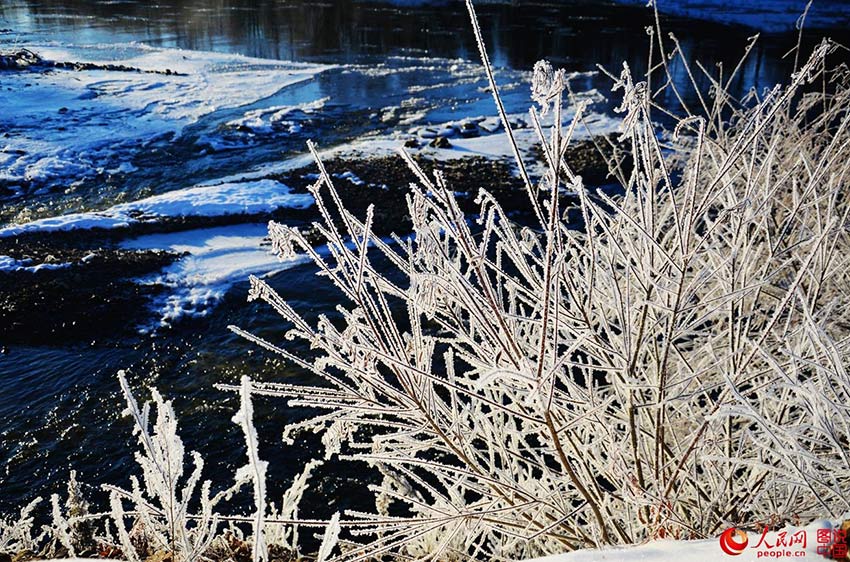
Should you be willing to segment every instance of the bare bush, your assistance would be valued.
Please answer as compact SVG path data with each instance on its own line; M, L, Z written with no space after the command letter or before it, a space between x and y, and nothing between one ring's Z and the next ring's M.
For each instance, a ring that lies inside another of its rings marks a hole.
M302 250L351 303L339 308L340 322L322 317L312 326L261 280L254 278L249 298L265 300L289 323L285 339L307 341L317 357L296 357L286 347L233 327L236 332L314 373L324 385L253 384L252 393L285 397L289 404L325 412L298 427L323 432L328 456L369 463L383 474L374 513L347 512L355 534L372 535L366 547L348 549L339 559L357 560L387 552L418 559L508 559L600 545L634 543L657 537L712 537L724 526L813 519L850 510L848 315L848 82L846 74L824 71L831 43L823 42L786 85L737 101L727 92L733 76L711 75L712 89L683 94L669 75L672 60L694 76L674 36L670 53L657 28L652 40L660 62L639 82L625 66L614 87L622 92L622 138L630 159L611 161L611 171L625 189L620 196L589 188L563 157L582 118L582 109L562 128L563 75L545 64L537 66L533 96L554 114L554 126L544 129L537 109L530 111L549 169L536 185L529 177L510 130L470 3L469 6L491 87L537 219L535 225L515 225L485 188L479 193L480 214L466 217L439 171L429 178L405 152L401 153L419 179L407 196L414 236L390 244L373 234L372 210L360 218L346 211L313 146L321 177L313 187L330 256L323 256L298 229L271 223L270 236L283 258ZM561 192L576 193L584 224L568 224ZM678 107L663 107L651 81L661 72L664 92ZM374 263L378 255L393 265L394 276ZM656 114L674 125L659 135Z
M627 66L613 79L622 96L622 153L610 149L610 172L623 189L616 193L586 186L564 157L586 109L578 103L572 121L563 120L568 81L546 62L535 66L530 116L549 169L538 182L529 175L505 112L471 3L467 2L486 72L535 219L533 224L515 224L486 188L479 191L479 213L467 217L440 171L429 177L405 151L400 152L418 179L407 198L414 233L391 242L374 235L372 206L362 218L348 212L313 146L320 177L311 188L323 221L314 226L326 240L327 255L296 229L271 222L270 238L282 258L303 251L348 300L334 320L324 315L311 325L264 281L252 277L249 298L263 300L288 323L283 342L271 342L233 326L241 335L316 375L322 382L309 386L241 380L239 409L233 420L244 433L248 459L231 486L213 495L211 482L200 483L204 460L193 452L191 473L172 405L154 391L152 404L138 405L123 375L118 375L137 434L143 480L132 478L129 491L109 485L112 512L98 540L132 561L165 552L174 560L269 559L272 545L298 551L300 527L326 527L318 560L370 560L384 556L421 560L506 560L602 545L636 543L659 537L696 538L713 536L730 523L742 527L839 515L850 510L850 444L848 171L850 167L850 73L825 70L832 43L823 42L785 85L736 101L728 91L734 77L699 70L713 85L701 91L675 37L666 43L655 26L648 74L637 81ZM266 499L266 470L253 424L252 394L284 397L290 406L318 409L320 414L286 428L287 440L304 431L321 432L326 458L366 462L382 474L373 512L349 511L326 522L300 519L297 506L317 461L307 464L277 507ZM84 500L53 500L53 525L44 532L72 554L92 540ZM15 522L0 522L0 552L34 549L45 535L33 535L32 503ZM223 500L251 482L255 512L250 516L222 516L215 511ZM686 94L671 76L673 64L693 79L694 91ZM566 193L575 197L581 224L567 221ZM300 339L310 344L310 356L296 356L286 342ZM552 114L552 126L543 126L542 114Z

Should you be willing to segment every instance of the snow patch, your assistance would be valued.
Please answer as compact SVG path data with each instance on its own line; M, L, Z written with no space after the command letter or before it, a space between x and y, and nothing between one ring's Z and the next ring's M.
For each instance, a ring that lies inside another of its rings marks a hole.
M67 263L45 263L30 265L32 260L17 260L9 256L0 255L0 272L29 272L33 273L44 270L54 270L68 268L73 264Z
M98 228L105 229L122 228L141 221L150 221L165 217L212 216L267 213L280 208L305 209L314 203L310 194L293 194L286 185L273 180L262 179L257 181L225 183L214 185L205 185L173 191L132 202L120 204L103 211L70 214L42 219L28 223L0 228L0 238L38 231L44 232Z
M335 178L346 180L354 185L359 186L365 185L365 181L359 178L357 175L350 171L345 172L340 174L333 174Z
M122 215L111 215L107 212L98 212L76 213L41 219L27 223L0 228L0 238L14 236L31 232L51 232L84 229L108 229L128 227L134 220Z
M633 547L582 550L525 561L525 562L661 562L672 560L679 562L701 562L709 560L734 560L742 562L751 562L759 560L782 558L825 560L818 552L817 530L836 527L835 523L825 520L818 520L804 527L794 527L788 526L765 534L749 532L746 546L738 555L730 556L721 549L719 538L702 540L660 540ZM793 536L806 537L805 544L789 544ZM791 553L778 555L787 551Z
M314 201L310 194L292 194L286 185L271 179L263 179L258 181L239 183L224 183L216 185L195 187L169 192L137 201L113 206L109 212L144 217L216 216L234 214L254 214L271 212L281 207L303 209L311 206Z
M267 224L243 224L182 232L148 235L123 242L121 246L126 249L161 249L187 255L165 268L160 274L138 281L144 284L160 285L169 289L169 295L155 302L159 317L158 326L167 327L184 317L205 317L234 284L246 280L249 275L270 276L309 260L305 255L288 260L281 260L271 252L271 246L267 239Z

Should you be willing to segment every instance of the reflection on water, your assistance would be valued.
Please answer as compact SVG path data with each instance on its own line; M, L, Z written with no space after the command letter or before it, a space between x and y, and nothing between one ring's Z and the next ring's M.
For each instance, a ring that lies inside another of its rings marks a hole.
M404 54L472 58L476 55L463 2L447 2L434 7L402 8L378 3L338 0L325 2L265 0L165 0L154 3L143 0L104 2L92 0L6 0L0 8L1 24L17 34L42 33L62 42L89 43L139 40L153 45L201 50L231 51L258 57L292 60L317 60L341 63L363 61L388 54ZM484 4L478 10L495 65L527 68L544 56L571 70L587 70L597 63L617 67L624 60L639 68L646 55L646 26L652 23L647 9L608 5L606 0L576 0L557 3ZM740 53L748 33L745 29L724 28L713 24L666 20L668 30L681 32L687 53L710 66L719 61L732 62ZM745 79L752 83L755 67Z

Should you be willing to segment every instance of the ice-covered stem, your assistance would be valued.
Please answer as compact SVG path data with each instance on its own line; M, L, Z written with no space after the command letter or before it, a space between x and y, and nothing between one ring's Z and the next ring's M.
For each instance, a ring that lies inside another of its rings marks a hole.
M251 295L272 305L293 327L285 336L308 342L312 358L297 357L288 346L234 330L322 378L325 386L255 383L253 390L322 412L288 429L324 432L328 455L373 464L385 478L375 488L381 514L345 513L354 533L376 537L362 550L345 551L343 561L391 552L410 557L518 558L606 542L635 542L661 536L706 537L728 523L746 524L770 517L808 517L847 506L841 492L850 482L846 451L850 421L845 385L850 343L847 285L850 256L846 187L850 171L850 140L847 112L850 84L836 76L836 93L799 97L799 89L829 49L821 47L787 87L776 87L762 100L732 105L722 87L696 104L705 114L688 115L660 138L652 114L659 104L646 82L635 82L626 67L617 82L623 93L622 141L632 158L619 195L589 188L562 159L581 111L565 133L561 128L559 80L539 64L535 95L545 104L555 101L555 124L546 131L534 110L530 115L548 167L542 184L549 192L538 231L512 223L493 195L481 190L477 216L466 216L442 174L428 175L402 150L418 181L407 198L414 235L391 246L371 236L370 213L362 221L345 210L327 173L313 187L331 257L316 253L298 232L276 224L269 233L278 248L301 247L348 299L335 320L306 321L264 282L253 279ZM558 197L563 177L578 196L583 225L567 225ZM412 516L392 519L391 505L398 504ZM378 255L398 271L372 265Z
M93 534L94 530L89 509L89 505L84 496L81 485L77 479L77 471L71 470L67 490L67 498L65 504L66 512L69 520L70 536L72 542L78 552L92 551L95 545Z
M146 490L161 502L166 522L168 543L161 546L176 554L183 527L181 516L185 514L185 507L178 498L177 486L184 469L184 449L183 444L177 433L177 420L170 403L163 400L156 390L151 391L157 409L152 433L149 427L150 406L148 402L140 409L130 389L124 371L119 371L118 378L128 406L124 414L131 416L135 424L134 432L137 436L144 451L135 455L143 471ZM189 481L196 482L197 478Z
M0 553L12 556L24 551L36 551L45 533L36 535L33 526L35 518L33 514L36 508L43 500L38 496L21 509L17 517L13 519L0 518Z
M125 528L125 513L122 502L126 500L133 504L133 514L154 550L166 550L183 562L192 562L203 556L218 532L219 518L214 509L218 503L238 490L240 483L213 496L210 493L210 481L205 481L200 487L200 493L196 495L204 464L202 457L196 452L191 453L192 472L184 478L184 466L188 465L182 440L179 436L176 416L170 401L166 401L156 390L152 390L154 420L151 427L151 403L147 402L140 407L132 393L123 370L117 375L128 407L124 412L134 420L134 432L138 437L142 450L136 454L136 459L143 472L142 483L132 476L130 491L112 486L104 486L110 494L114 522L121 538ZM200 503L200 512L189 514L189 505L193 502Z
M111 516L112 520L115 524L123 556L130 562L140 562L140 558L132 541L125 525L125 521L126 515L124 510L120 493L114 489L110 494Z
M333 550L337 543L340 530L339 520L341 515L337 511L332 517L325 531L317 556L317 562L327 562Z
M529 199L537 217L541 224L545 223L544 215L540 207L535 188L529 175L523 158L515 138L500 95L478 20L472 0L466 0L466 4L478 49L487 77L493 98L520 175L524 182Z
M62 513L58 494L51 495L52 521L53 525L51 529L55 537L63 547L67 550L70 557L76 557L77 553L71 538L69 522Z
M233 422L239 425L244 435L247 450L248 464L239 469L236 474L237 482L252 482L255 507L255 512L253 520L253 533L252 556L254 562L268 561L268 553L266 544L264 522L266 507L266 475L268 463L260 459L258 438L256 430L253 424L253 405L251 399L251 379L247 376L242 376L240 387L240 408L233 418Z

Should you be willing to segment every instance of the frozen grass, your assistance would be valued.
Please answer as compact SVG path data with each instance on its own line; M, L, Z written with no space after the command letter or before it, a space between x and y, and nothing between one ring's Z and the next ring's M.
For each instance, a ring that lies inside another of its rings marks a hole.
M234 535L249 544L252 560L268 560L273 544L298 549L297 527L327 527L320 558L353 561L390 555L399 560L508 560L664 538L709 539L731 525L747 528L837 517L850 510L850 377L848 373L848 225L847 176L850 163L847 69L826 70L832 44L824 41L786 84L736 101L726 92L737 71L713 73L689 66L674 37L663 41L658 27L652 34L648 76L634 77L627 66L613 80L621 95L622 137L626 155L614 150L609 169L625 190L615 197L585 185L562 157L583 120L581 103L570 126L560 127L563 101L570 96L564 74L541 62L535 69L531 117L550 168L538 183L529 176L508 126L507 137L536 219L533 224L515 225L485 188L479 193L480 214L465 217L442 175L427 176L405 152L401 153L419 179L407 198L415 236L389 244L372 234L372 209L359 218L346 211L312 144L321 177L312 187L329 252L320 254L298 230L272 222L269 235L284 260L303 251L348 300L336 322L324 317L312 326L260 279L253 278L250 297L270 304L286 321L282 342L265 341L238 327L234 331L315 374L323 382L312 387L242 379L239 412L234 420L244 430L249 461L225 495L251 482L256 513L249 517L218 517L208 484L199 488L200 513L189 515L203 462L194 455L195 471L183 476L184 453L169 404L154 394L156 420L149 430L149 406L138 407L125 382L121 383L138 430L144 479L125 491L111 487L114 537L102 535L132 560L141 547L174 553L181 561L215 557ZM375 511L349 511L327 523L298 519L297 504L314 463L307 466L279 509L266 506L265 473L251 419L251 395L282 396L290 407L316 408L323 413L286 429L288 440L305 431L321 432L327 458L367 462L384 477L374 489ZM683 93L669 75L673 71L707 74L712 90ZM497 108L505 118L472 5L468 5ZM561 192L577 193L582 224L568 224ZM74 544L61 510L57 506L53 534ZM26 542L31 536L14 525L3 527L3 540ZM294 356L285 341L309 341L311 357ZM538 117L555 111L555 126L544 130ZM372 265L379 254L392 263L392 273ZM659 132L658 116L674 125Z

